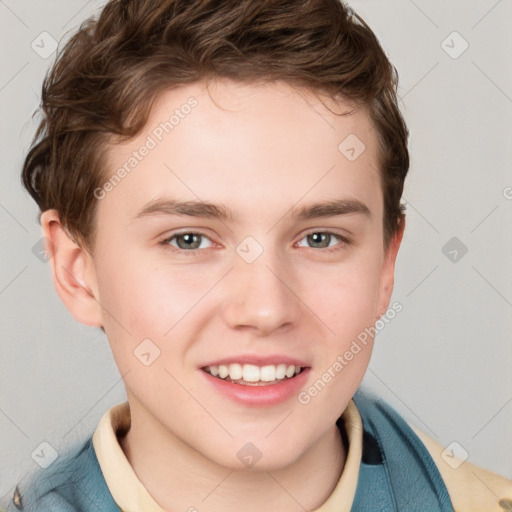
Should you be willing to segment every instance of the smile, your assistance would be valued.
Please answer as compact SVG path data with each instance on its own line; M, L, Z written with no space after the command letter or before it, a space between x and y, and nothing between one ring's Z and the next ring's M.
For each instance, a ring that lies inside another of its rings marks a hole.
M304 368L299 366L282 364L260 366L249 364L243 364L234 363L223 365L202 367L202 370L212 376L224 381L249 386L258 386L273 385L292 378L301 373Z

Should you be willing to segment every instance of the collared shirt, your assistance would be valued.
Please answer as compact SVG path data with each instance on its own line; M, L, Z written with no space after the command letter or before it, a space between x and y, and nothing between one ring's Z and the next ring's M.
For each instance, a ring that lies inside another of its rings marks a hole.
M128 402L124 402L113 407L106 412L101 419L93 435L93 445L103 474L112 496L123 512L164 512L138 478L119 444L118 436L125 434L130 426L130 411ZM350 509L355 495L362 452L362 421L355 404L352 399L342 415L349 446L343 471L335 488L329 497L315 512L330 512Z
M458 459L454 453L448 451L416 427L409 425L427 449L442 477L456 512L502 512L512 508L512 482L504 477L463 460ZM164 512L138 478L123 451L118 438L126 433L130 426L130 409L127 401L110 408L102 417L93 435L93 446L102 472L111 494L118 506L125 512ZM339 480L330 496L315 512L330 512L349 511L353 504L357 486L363 447L363 427L361 417L354 401L351 400L341 417L349 444L344 468Z

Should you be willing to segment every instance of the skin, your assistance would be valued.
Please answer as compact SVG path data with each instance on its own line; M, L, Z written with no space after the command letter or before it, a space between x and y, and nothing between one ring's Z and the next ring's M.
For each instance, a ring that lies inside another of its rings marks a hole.
M163 93L155 104L145 129L134 140L109 147L106 179L141 147L155 128L193 95L199 103L98 205L96 249L92 255L74 243L63 228L54 209L43 213L41 221L49 246L54 283L59 296L76 319L84 324L103 327L124 382L131 411L131 428L120 444L141 482L164 510L186 510L193 505L213 511L314 510L328 498L343 471L346 455L336 423L361 382L370 359L373 340L355 356L307 406L299 403L296 394L281 404L264 407L241 405L218 393L207 382L200 368L212 360L242 354L281 354L302 359L311 367L305 390L347 350L358 334L375 323L388 307L393 286L394 267L404 224L386 249L383 242L383 199L379 173L377 137L368 114L362 109L348 116L336 116L312 93L280 82L247 85L219 79L207 89L201 82ZM162 197L220 203L237 212L236 221L160 213L133 220L136 213L151 201ZM291 208L334 199L357 200L368 207L369 215L359 212L300 220L292 218ZM141 341L148 338L160 349L160 356L146 367L132 354ZM179 249L177 237L165 245L158 243L176 233L198 232L204 232L199 249ZM367 147L352 163L337 148L349 134L355 134ZM252 469L245 468L236 454L248 441L256 445L263 456ZM253 263L247 263L235 250L250 235L264 250ZM307 234L332 232L328 250ZM323 98L334 112L345 110L348 105Z

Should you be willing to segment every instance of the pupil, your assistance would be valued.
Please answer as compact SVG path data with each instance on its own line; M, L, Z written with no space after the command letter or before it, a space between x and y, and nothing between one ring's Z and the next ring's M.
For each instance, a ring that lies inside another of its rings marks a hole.
M316 246L317 247L321 246L322 247L326 247L329 245L330 239L330 235L325 233L313 233L309 235L308 234L309 240L309 242Z
M178 245L183 249L198 248L200 244L199 237L201 236L196 234L192 234L188 233L190 234L185 234L178 237ZM184 241L184 244L180 243L180 239Z

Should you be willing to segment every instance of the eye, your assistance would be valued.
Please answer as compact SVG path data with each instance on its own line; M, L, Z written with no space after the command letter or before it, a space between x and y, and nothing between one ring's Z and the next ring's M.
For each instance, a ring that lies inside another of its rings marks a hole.
M301 243L305 240L308 245L312 248L323 249L336 250L341 249L345 246L349 244L348 240L340 235L327 231L316 231L308 234L300 241L298 243L299 246L304 247L305 245ZM341 244L338 242L342 242Z
M205 249L212 246L212 242L205 234L198 232L185 232L181 233L175 234L159 242L163 245L169 245L179 250L189 251L196 249ZM205 244L206 240L210 245Z

